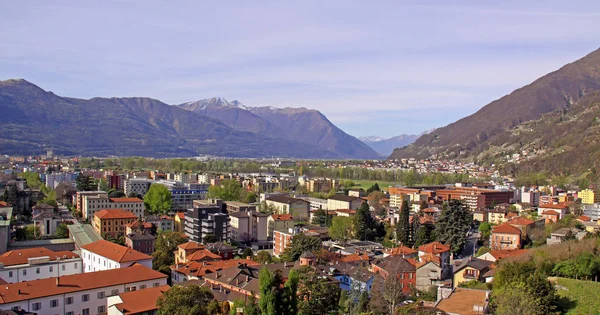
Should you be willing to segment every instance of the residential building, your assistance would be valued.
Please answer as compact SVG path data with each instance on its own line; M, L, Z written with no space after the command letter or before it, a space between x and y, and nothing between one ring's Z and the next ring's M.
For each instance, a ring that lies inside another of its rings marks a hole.
M105 191L79 191L72 197L74 198L74 202L72 202L76 205L76 209L82 213L82 215L85 211L84 210L84 206L85 198L89 196L94 196L103 195L107 197L107 195Z
M512 257L522 255L528 252L524 249L519 249L517 250L493 250L477 257L479 259L487 260L488 261L495 262L501 259L508 257Z
M134 250L148 255L152 255L154 251L155 247L156 236L146 232L142 232L138 231L138 232L127 234L125 237L125 245L130 248Z
M540 204L538 208L538 216L543 216L544 211L555 211L559 213L559 219L562 219L568 212L568 204L564 203L552 203L550 204Z
M257 212L256 205L252 205L245 203L233 201L224 201L226 212L229 214L240 212Z
M325 178L321 178L317 179L310 179L306 181L305 181L304 185L306 189L310 192L329 192L332 190L337 190L339 187L339 182L333 179Z
M152 268L152 257L127 247L103 240L101 240L82 246L81 248L81 257L83 260L83 272L87 273L99 271L103 270L123 268L130 266L135 263L143 265L149 268Z
M425 291L429 290L431 286L437 285L443 283L444 279L443 270L441 266L441 261L439 257L430 254L426 254L418 259L420 260L414 262L416 270L416 287L418 290Z
M174 231L182 233L183 231L184 233L185 221L185 212L177 212L174 217L173 227Z
M274 230L273 235L273 256L280 257L283 253L287 247L291 245L291 241L294 235L300 233L298 229L291 228L287 230Z
M107 307L108 315L156 315L158 310L157 301L164 293L171 288L167 285L161 285L163 286L149 287L140 290L125 292L110 296L107 299Z
M174 229L174 219L171 217L166 215L162 215L158 216L156 215L152 215L154 216L147 216L143 219L149 223L154 224L159 231L173 231Z
M126 179L124 174L113 174L115 173L106 175L106 179L109 187L109 189L113 189L117 190L124 191L124 183Z
M506 222L509 224L521 230L521 240L527 240L532 233L537 229L543 229L545 225L544 219L540 219L536 221L528 219L524 217L515 217Z
M330 210L345 209L358 210L364 201L359 197L350 196L337 194L328 198L328 203L327 208Z
M230 242L231 238L231 233L229 220L229 216L223 212L222 207L218 204L213 204L208 202L198 201L194 201L194 206L192 209L188 209L185 214L185 226L184 230L186 235L191 239L189 240L200 243L204 241L202 239L208 235L214 236L217 240L225 242Z
M454 269L453 284L454 287L458 287L462 283L470 281L477 281L482 282L484 274L489 271L493 262L486 260L475 258L468 257L463 260L460 265L459 265Z
M375 278L375 274L364 267L351 263L339 263L334 266L333 277L339 281L339 285L341 289L346 291L359 290L362 292L370 292Z
M93 223L94 229L101 235L110 235L111 237L124 236L126 233L125 225L134 222L138 220L138 216L131 212L124 209L104 209L95 213Z
M3 253L7 251L8 247L9 240L11 240L11 222L13 210L13 207L9 204L3 201L0 201L0 253Z
M194 261L178 264L171 266L171 277L172 283L177 284L192 280L203 280L203 277L207 274L213 273L233 267L236 267L241 264L245 264L249 266L258 266L260 264L249 259L240 259L236 260L231 259L227 260Z
M221 259L226 260L233 259L234 257L234 250L235 248L225 243L221 242L214 242L216 243L212 243L206 244L206 249L215 254L220 255Z
M366 193L364 189L360 188L353 188L348 190L348 196L357 197L365 197L366 195Z
M591 220L598 221L600 217L600 203L595 203L597 204L589 205L583 205L583 214L586 216L590 217Z
M101 235L95 230L91 224L85 224L75 223L77 224L68 225L67 227L69 231L69 237L73 240L74 244L74 250L80 250L82 246L83 246L102 239Z
M167 276L142 265L136 264L127 268L63 276L8 284L0 286L0 309L21 309L27 311L35 312L39 315L46 315L63 314L67 315L84 314L103 314L107 312L107 297L124 292L136 291L140 289L163 286L167 284Z
M485 212L487 215L487 222L498 225L503 223L507 221L508 219L507 212L503 210L490 210Z
M291 228L293 228L296 224L295 218L289 214L273 214L267 218L268 238L273 238L273 234L275 230L287 231Z
M323 199L312 197L300 197L297 199L301 199L306 201L309 203L310 211L313 212L319 210L327 210L327 199Z
M416 286L416 270L415 266L405 259L399 256L390 256L386 258L373 261L371 267L372 272L383 277L384 279L391 276L395 276L400 282L401 289L403 293L410 293Z
M546 224L555 223L557 223L560 218L561 214L558 212L554 210L547 210L542 213L543 220L544 219Z
M587 234L587 230L581 230L577 228L561 228L551 233L551 236L547 239L546 244L551 245L559 244L569 239L573 239L582 240Z
M197 251L202 251L202 253L207 252L204 245L196 242L190 241L177 246L177 250L175 254L175 263L176 265L185 263L189 261L193 261L191 255ZM205 256L208 258L219 259L210 255L206 254L207 255L202 255L201 260L205 260ZM196 255L194 258L195 259L201 258Z
M12 250L0 255L0 278L8 283L13 283L47 278L82 273L82 259L76 254L70 251L53 251L42 247L36 248Z
M490 248L493 250L513 250L521 248L521 237L522 233L520 229L513 226L507 223L492 228L490 243Z
M83 195L82 200L82 217L87 220L92 220L95 213L98 211L105 209L123 209L132 212L139 218L143 217L144 211L144 201L138 198L110 198L104 193L93 195Z
M440 260L439 264L442 269L442 277L445 279L450 277L452 270L450 262L451 252L450 246L443 244L439 242L432 242L418 247L419 254L418 254L420 258L427 255L431 255L439 258Z
M596 190L589 189L585 189L578 192L577 196L581 199L581 203L583 204L592 205L590 204L600 203L600 191Z
M269 215L261 212L240 212L229 213L231 229L231 236L233 240L246 243L253 242L267 242L268 222Z
M418 251L408 247L404 246L397 246L399 247L395 247L388 249L386 249L382 252L384 253L384 257L391 256L400 256L404 258L417 258L418 256Z
M52 189L55 189L59 184L63 182L74 183L76 179L79 175L79 173L69 172L64 173L60 172L61 173L57 173L45 174L45 183L46 187L48 187Z
M56 212L52 209L38 214L33 217L33 224L39 228L37 229L41 232L41 236L50 236L56 233L57 228L59 224L67 222L63 218L60 213Z
M298 220L307 221L309 220L309 203L305 200L294 198L284 195L273 195L266 198L266 203L268 207L274 207L277 214L290 214Z
M128 196L134 195L139 196L144 196L148 191L153 181L149 179L145 178L132 178L124 181L124 193Z
M133 213L140 218L144 216L144 209L145 211L144 201L138 198L122 197L124 198L110 198L110 202L111 208L116 208L125 209Z
M471 315L484 314L488 314L489 306L489 299L490 291L464 288L447 289L451 292L448 294L442 294L440 291L444 290L443 286L438 288L438 301L435 306L437 309L441 310L447 314L467 314Z

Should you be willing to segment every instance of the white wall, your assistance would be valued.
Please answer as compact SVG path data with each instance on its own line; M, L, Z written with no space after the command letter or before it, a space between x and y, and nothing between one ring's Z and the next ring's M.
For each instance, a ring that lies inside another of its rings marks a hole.
M0 269L0 278L9 283L12 283L42 279L67 275L78 274L82 273L83 267L82 259L80 257L75 259L71 259L55 261L44 264L32 265L22 265L7 267ZM36 271L39 267L39 273Z
M137 261L131 261L123 263L120 263L82 248L81 251L81 257L83 260L83 272L85 273L106 270L123 268L131 266L135 262L139 263L149 268L152 268L152 258L145 259Z

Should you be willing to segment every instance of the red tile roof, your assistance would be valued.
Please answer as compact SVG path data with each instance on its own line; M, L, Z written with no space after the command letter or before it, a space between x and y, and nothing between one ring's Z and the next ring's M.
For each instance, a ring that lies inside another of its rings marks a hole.
M177 215L180 219L185 219L185 213L183 212L177 212L176 216Z
M393 256L412 255L416 254L419 252L418 251L408 247L404 246L400 246L398 247L392 248L388 250L384 251L387 253Z
M507 257L512 257L521 255L526 253L529 250L521 249L517 249L515 250L494 250L490 251L491 255L498 260Z
M558 209L564 209L568 208L568 205L564 203L559 203L557 204L545 204L539 205L539 208Z
M351 254L349 255L344 255L337 260L340 262L348 262L365 261L369 261L369 256L366 254Z
M0 305L52 296L77 292L138 282L162 279L166 279L167 275L161 273L139 264L135 264L130 267L64 276L7 284L0 286Z
M0 201L0 207L10 207L11 205L3 201Z
M41 247L40 248L20 249L16 250L12 250L0 255L0 262L5 266L19 265L23 264L27 264L29 258L36 258L48 256L51 262L60 259L71 258L79 258L80 256L72 252L68 251L57 251L57 252Z
M188 261L193 261L212 260L220 260L221 258L222 257L209 251L204 249L200 249L195 251L187 256L186 259Z
M144 201L138 198L132 198L124 197L122 198L110 198L111 203L112 202L119 203L133 203L142 202Z
M152 259L152 257L148 255L129 248L124 246L119 245L105 240L98 240L100 241L93 242L83 246L81 248L120 263L136 261L148 259Z
M105 219L137 219L137 216L133 213L127 210L123 209L104 209L95 213L94 216L99 218L100 219L104 220Z
M270 216L276 221L290 221L294 220L294 217L290 214L274 214Z
M535 223L535 221L522 217L517 217L512 219L507 222L508 223L512 225L530 225Z
M587 222L591 221L591 218L588 216L583 215L578 218L580 221Z
M504 223L504 224L497 226L492 229L492 233L511 234L521 234L521 230L507 223Z
M179 266L175 265L171 266L170 268L175 271L190 276L198 277L202 277L206 274L233 267L237 266L244 263L250 266L256 266L260 264L251 260L245 259L241 259L237 260L231 260L209 261L203 262L191 261Z
M552 215L557 216L555 215L559 215L561 214L553 210L547 210L543 212L542 211L542 215Z
M114 305L122 314L140 314L158 309L156 302L164 293L170 289L170 285L165 285L163 286L148 288L136 291L122 293L118 295L122 302Z
M432 254L438 254L450 251L450 246L442 244L443 243L437 242L433 242L420 246L418 249L419 251Z
M193 242L189 242L178 245L178 248L185 249L183 250L196 249L204 249L205 247L199 243Z

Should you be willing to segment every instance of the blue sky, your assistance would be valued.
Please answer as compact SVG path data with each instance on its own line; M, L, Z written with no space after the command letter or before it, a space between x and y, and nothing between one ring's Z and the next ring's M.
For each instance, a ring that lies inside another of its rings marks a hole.
M416 133L445 125L474 112L492 101L600 47L600 1L455 1L410 2L400 1L304 1L178 1L177 5L166 1L1 1L0 7L0 79L24 78L59 95L84 98L99 96L148 96L173 104L217 96L239 101L249 106L304 107L321 110L335 124L354 136L376 135L388 137L404 133Z

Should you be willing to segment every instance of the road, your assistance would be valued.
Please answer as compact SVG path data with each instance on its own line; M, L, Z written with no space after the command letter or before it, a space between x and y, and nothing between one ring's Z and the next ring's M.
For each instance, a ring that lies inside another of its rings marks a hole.
M472 229L468 232L467 243L460 255L461 258L470 256L474 256L477 250L477 241L480 237L480 232L476 229Z

